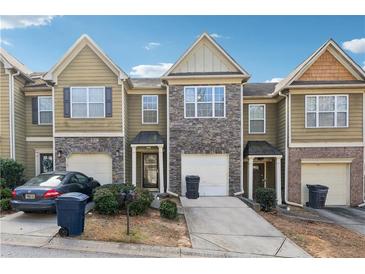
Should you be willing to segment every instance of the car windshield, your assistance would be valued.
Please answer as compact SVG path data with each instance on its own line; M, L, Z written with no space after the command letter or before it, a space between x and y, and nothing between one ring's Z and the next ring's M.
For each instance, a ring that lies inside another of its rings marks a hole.
M56 187L61 183L65 176L64 175L54 174L42 174L38 176L33 178L25 183L25 186L30 186L49 187Z

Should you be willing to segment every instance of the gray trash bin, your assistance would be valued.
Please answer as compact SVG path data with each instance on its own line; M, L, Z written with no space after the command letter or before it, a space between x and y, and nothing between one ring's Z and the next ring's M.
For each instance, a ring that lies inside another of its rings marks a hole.
M75 192L71 192L60 196L56 199L57 223L60 227L59 233L61 237L68 236L76 236L80 235L84 230L85 209L89 196L82 193Z
M186 198L191 199L195 199L199 198L199 186L200 178L199 176L189 175L185 177L186 183Z

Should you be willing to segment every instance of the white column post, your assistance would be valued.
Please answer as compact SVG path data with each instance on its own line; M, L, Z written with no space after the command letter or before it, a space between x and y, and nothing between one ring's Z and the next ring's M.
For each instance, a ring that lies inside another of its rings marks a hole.
M159 148L159 185L160 193L164 193L164 180L163 157L163 145L160 145Z
M253 200L253 162L254 158L250 156L248 158L248 168L247 172L248 176L248 198L251 200Z
M132 146L132 183L135 187L136 185L136 146Z
M281 189L281 158L283 157L279 156L281 157L276 157L276 165L275 175L276 179L275 182L276 194L277 200L277 204L280 205L282 204Z

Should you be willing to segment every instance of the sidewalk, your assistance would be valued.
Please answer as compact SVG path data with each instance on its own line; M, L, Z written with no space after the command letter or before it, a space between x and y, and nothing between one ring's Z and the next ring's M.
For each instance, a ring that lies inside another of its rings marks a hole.
M124 255L130 257L141 257L164 258L213 258L258 258L275 257L280 258L280 256L265 256L257 254L252 254L236 252L228 252L208 250L187 248L155 246L151 246L140 244L132 244L111 242L79 240L70 238L53 237L50 241L47 237L40 236L18 235L1 233L1 245L24 246L31 247L35 247L43 249L55 249L64 251L66 255L70 251L89 252Z

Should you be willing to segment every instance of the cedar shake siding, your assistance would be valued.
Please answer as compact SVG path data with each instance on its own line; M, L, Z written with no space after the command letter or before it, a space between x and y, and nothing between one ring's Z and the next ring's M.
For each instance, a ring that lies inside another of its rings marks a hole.
M63 71L58 77L57 85L55 87L55 132L122 132L122 108L123 104L122 99L122 86L118 82L118 77L88 46L85 46ZM64 88L74 87L87 87L89 86L112 87L112 117L92 119L71 118L65 117L64 102Z
M201 119L197 118L189 119L184 119L184 86L169 86L169 101L170 149L170 168L169 173L170 191L181 194L181 154L229 154L229 194L232 195L237 192L241 191L240 184L240 162L242 150L241 145L241 86L237 84L226 85L226 118L207 118Z
M298 80L301 81L311 81L330 80L334 81L339 80L357 80L328 50L322 54L311 66Z

